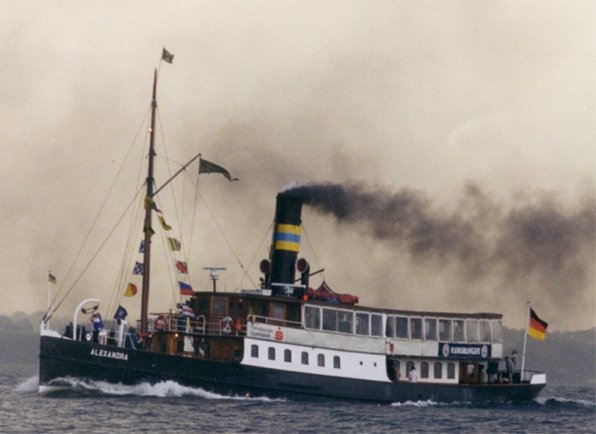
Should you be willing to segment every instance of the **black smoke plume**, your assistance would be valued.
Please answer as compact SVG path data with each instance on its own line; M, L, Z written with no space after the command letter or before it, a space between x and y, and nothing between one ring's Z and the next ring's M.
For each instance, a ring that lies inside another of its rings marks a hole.
M472 281L477 279L498 277L512 288L529 281L555 296L567 293L593 289L596 252L596 201L591 193L572 209L566 208L556 198L545 196L524 199L506 208L482 192L476 184L466 185L460 198L452 207L437 209L423 192L405 189L396 192L352 182L345 185L332 183L303 185L287 190L285 194L299 197L317 212L334 216L339 224L349 224L385 243L400 247L418 261L427 261L439 266L455 266L465 280Z

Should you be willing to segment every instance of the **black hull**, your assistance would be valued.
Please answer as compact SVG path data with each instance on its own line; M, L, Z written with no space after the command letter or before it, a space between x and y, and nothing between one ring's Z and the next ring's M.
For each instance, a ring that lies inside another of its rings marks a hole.
M39 386L51 386L60 378L70 377L130 385L146 382L151 384L171 380L185 386L196 387L223 395L260 396L306 399L334 398L378 402L398 402L415 401L452 402L525 401L537 396L545 384L483 385L455 385L412 383L403 382L397 383L368 381L275 370L241 365L237 363L208 361L184 356L176 356L96 344L60 338L41 336Z

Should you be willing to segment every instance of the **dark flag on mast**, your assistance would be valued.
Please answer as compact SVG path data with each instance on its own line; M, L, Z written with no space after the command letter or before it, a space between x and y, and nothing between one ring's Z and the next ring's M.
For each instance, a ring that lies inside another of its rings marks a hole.
M201 158L199 165L199 174L206 173L220 173L230 181L238 181L238 178L233 178L228 170L216 164Z
M170 64L174 63L173 62L174 55L171 53L164 47L162 53L162 60Z
M114 315L114 319L119 320L117 319L124 320L128 314L127 310L123 307L120 305L119 305Z

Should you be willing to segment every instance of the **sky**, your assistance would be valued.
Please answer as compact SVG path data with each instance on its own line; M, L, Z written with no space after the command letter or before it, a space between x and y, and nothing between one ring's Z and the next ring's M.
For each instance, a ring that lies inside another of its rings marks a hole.
M175 214L176 203L187 210L197 197L196 224L185 247L194 289L210 289L209 275L201 268L215 265L227 267L217 282L221 291L258 285L258 261L267 257L276 193L290 185L307 185L311 192L326 188L334 194L311 197L303 212L302 255L324 272L311 279L315 287L323 277L336 292L358 294L362 305L429 311L503 312L506 327L523 328L527 300L552 330L586 329L596 326L596 193L596 5L589 1L245 1L15 2L0 0L0 33L4 41L0 63L0 115L3 181L0 185L3 251L0 266L0 314L45 310L47 303L47 271L57 276L62 293L72 289L62 307L66 316L81 298L98 294L113 305L113 288L121 293L119 264L127 235L116 235L81 279L77 277L84 268L140 184L139 171L154 68L159 67L158 165L169 159L173 170L199 152L241 179L233 184L215 175L201 175L198 197L193 190L197 166L191 166L177 187L178 201L163 199L164 215L176 228L187 228L191 219ZM150 311L169 309L176 300L166 280L153 285ZM102 202L111 189L129 196L122 202ZM158 63L164 46L175 55L173 64ZM139 308L137 298L116 299L134 313ZM135 166L120 166L130 151L139 157ZM119 173L124 184L111 184Z

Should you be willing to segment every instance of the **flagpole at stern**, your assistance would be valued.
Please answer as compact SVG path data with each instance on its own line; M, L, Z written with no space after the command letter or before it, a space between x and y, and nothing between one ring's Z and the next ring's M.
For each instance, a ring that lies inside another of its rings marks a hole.
M525 367L526 348L527 344L528 331L530 316L530 302L528 301L527 300L526 311L525 329L524 338L523 348L522 361L520 378L520 382L523 382Z
M48 282L47 297L48 295L47 303L47 307L46 316L48 311L50 311L52 302L52 283L53 285L52 278L53 276L50 270L48 273ZM50 325L49 324L49 318L47 318L44 322L45 329L49 329ZM45 320L45 315L44 318Z

